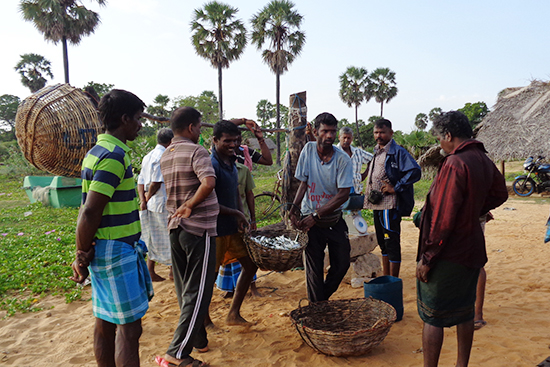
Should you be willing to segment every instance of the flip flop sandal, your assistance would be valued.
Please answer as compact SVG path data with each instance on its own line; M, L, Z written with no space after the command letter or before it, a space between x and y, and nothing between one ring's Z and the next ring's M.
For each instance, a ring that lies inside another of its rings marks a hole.
M476 320L474 323L474 330L478 330L482 328L487 325L487 322L484 320Z

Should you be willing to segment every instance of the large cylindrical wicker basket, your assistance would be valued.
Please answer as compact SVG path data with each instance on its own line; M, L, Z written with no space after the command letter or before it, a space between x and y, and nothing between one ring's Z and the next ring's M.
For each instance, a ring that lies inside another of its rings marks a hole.
M287 229L283 223L278 223L263 227L244 236L244 240L249 254L253 262L262 270L285 271L298 267L303 267L303 258L302 254L304 249L307 245L308 238L306 233L299 231L291 230ZM264 236L270 238L280 237L282 235L292 240L296 240L301 246L295 249L289 250L275 249L263 246L263 245L252 240L251 237Z
M300 335L306 344L321 353L333 356L356 356L365 354L384 340L396 318L395 309L390 305L382 301L370 298L366 298L322 301L298 308L290 313L290 317Z
M15 130L18 143L26 159L37 168L58 176L75 177L80 177L82 161L86 154L96 143L98 134L102 133L102 125L99 120L96 109L83 91L66 84L59 84L43 88L24 100L19 106L16 117Z

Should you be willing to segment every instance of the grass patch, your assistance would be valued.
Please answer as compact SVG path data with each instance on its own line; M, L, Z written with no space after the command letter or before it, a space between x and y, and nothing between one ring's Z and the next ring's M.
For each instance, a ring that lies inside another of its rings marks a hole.
M3 186L0 198L0 249L2 253L2 264L0 268L0 310L5 310L7 317L17 312L32 312L41 310L39 301L46 295L63 295L68 302L81 298L81 288L67 278L72 274L70 264L74 258L76 220L79 210L75 208L56 209L44 206L40 203L30 204L22 188L22 178L14 178L2 177Z

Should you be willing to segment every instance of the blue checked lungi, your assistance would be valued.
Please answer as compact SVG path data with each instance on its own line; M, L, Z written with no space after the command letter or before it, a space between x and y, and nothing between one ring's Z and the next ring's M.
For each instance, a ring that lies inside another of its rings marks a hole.
M148 251L148 258L153 261L169 266L171 265L171 247L168 226L168 220L169 214L167 210L159 213L146 210L139 212L142 232L141 239L147 245Z
M239 276L241 272L242 266L237 260L233 262L225 265L220 266L218 276L216 282L216 287L222 291L229 292L234 292L237 282ZM255 274L253 280L256 280L256 276Z
M93 313L95 317L116 324L125 324L133 322L143 317L149 306L148 302L154 295L152 283L143 255L148 251L145 245L141 240L132 246L127 243L115 240L99 240L95 239L95 256L89 266L92 284Z

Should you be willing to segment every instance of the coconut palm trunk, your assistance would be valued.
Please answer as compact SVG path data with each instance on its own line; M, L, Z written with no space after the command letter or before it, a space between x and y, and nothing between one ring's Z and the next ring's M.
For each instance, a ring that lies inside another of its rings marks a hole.
M280 73L279 70L276 74L276 128L280 130ZM276 156L276 163L279 167L281 165L281 161L280 138L280 133L278 132L277 131L276 136L277 153Z
M69 84L69 72L68 55L67 38L64 36L62 36L62 40L63 58L64 76L66 85L67 84Z
M356 126L357 134L358 141L360 146L364 149L360 135L360 133L358 121L358 104L356 104L355 107L355 122Z
M222 87L222 67L220 63L218 66L218 82L219 94L218 92L219 101L218 105L219 109L219 120L222 120L223 118L223 106Z
M300 185L300 181L294 177L299 157L302 149L306 143L305 129L304 128L307 123L306 92L303 92L290 95L289 102L291 113L289 113L289 127L291 130L288 135L288 152L284 162L283 172L282 199L282 203L292 203ZM286 226L290 228L289 208L283 208L282 215Z
M381 104L381 112L380 116L383 117L383 106L384 102L382 99Z

